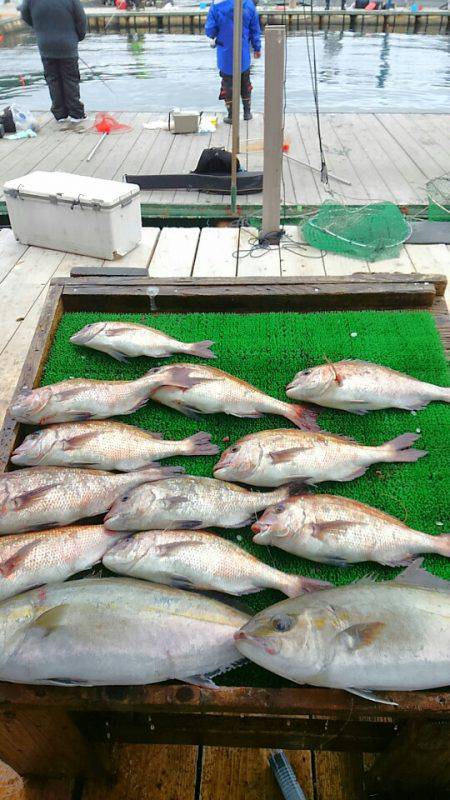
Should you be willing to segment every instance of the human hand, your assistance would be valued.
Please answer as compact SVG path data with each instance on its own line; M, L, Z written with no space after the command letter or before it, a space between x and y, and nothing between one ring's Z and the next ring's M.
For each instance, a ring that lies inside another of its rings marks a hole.
M260 51L258 52L254 52L254 57L255 59L259 59L261 57L261 53Z

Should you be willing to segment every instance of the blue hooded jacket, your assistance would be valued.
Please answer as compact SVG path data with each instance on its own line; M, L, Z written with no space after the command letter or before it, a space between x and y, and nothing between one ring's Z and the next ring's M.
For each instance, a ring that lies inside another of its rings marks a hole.
M205 32L208 37L216 40L217 48L217 64L220 71L228 76L233 74L233 24L234 0L221 0L211 5L206 22ZM261 36L259 18L253 0L243 0L242 60L241 71L244 72L249 69L251 64L250 43L255 52L261 52Z

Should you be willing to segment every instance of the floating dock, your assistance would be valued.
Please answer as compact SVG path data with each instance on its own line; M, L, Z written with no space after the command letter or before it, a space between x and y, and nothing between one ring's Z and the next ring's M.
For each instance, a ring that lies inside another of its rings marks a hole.
M289 31L302 31L311 27L311 20L315 30L336 30L362 33L367 32L425 33L446 35L450 33L450 10L431 9L415 12L401 9L393 11L337 10L314 9L311 16L309 9L303 6L295 9L266 6L257 8L262 26L284 24ZM100 32L104 30L120 30L135 29L160 32L198 33L203 32L207 14L207 10L184 8L163 9L149 8L124 11L102 7L98 8L86 8L89 32Z
M377 200L389 200L402 206L414 207L427 205L426 181L450 171L450 116L446 114L396 114L392 113L362 114L322 113L321 118L322 132L329 171L351 183L349 187L331 179L330 185L338 199L350 205ZM231 127L220 123L214 133L174 135L167 130L148 130L142 126L161 120L162 114L118 112L115 117L131 126L131 131L108 136L89 163L85 159L100 137L87 121L85 133L62 131L50 114L41 115L43 124L37 138L16 141L2 140L0 159L0 187L8 180L37 169L51 171L56 170L122 181L124 174L185 174L195 169L202 150L214 146L230 148ZM283 202L287 207L314 208L330 195L321 182L319 174L291 159L297 159L319 168L319 158L315 117L310 113L288 113L285 122L285 140L289 145L289 160L284 158L283 169L284 181ZM145 220L176 218L204 219L229 217L230 196L183 190L141 192L142 213ZM262 140L263 132L263 115L257 113L249 124L242 121L240 162L247 171L261 171L263 164ZM239 196L240 212L258 213L263 194ZM6 207L0 194L0 213L6 214Z

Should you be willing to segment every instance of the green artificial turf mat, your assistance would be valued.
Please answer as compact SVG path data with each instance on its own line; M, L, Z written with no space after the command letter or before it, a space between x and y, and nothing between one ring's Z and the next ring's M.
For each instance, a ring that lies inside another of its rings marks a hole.
M449 375L440 338L432 316L427 312L380 312L362 311L303 314L292 313L234 314L148 314L65 313L61 319L43 376L43 384L54 383L70 377L84 377L109 380L137 378L157 364L200 360L177 355L169 359L138 358L122 364L105 354L71 344L68 338L86 324L103 320L119 320L149 324L187 343L212 338L218 358L209 363L251 383L277 398L286 399L285 388L298 370L330 360L357 358L371 360L439 385L449 385ZM448 440L450 409L445 403L433 403L418 413L392 410L373 412L362 417L329 409L319 410L319 423L324 430L353 437L363 444L378 445L405 432L419 432L421 437L416 446L429 451L429 455L415 463L374 465L363 477L348 483L323 483L316 491L344 495L376 507L399 518L412 527L433 534L450 531L448 498L450 493L450 461ZM151 431L160 431L168 438L183 438L201 430L210 431L213 440L223 449L243 435L260 430L290 426L284 418L274 416L253 420L221 415L204 416L199 423L165 407L151 402L123 420ZM337 584L346 584L368 573L385 578L393 577L398 572L368 562L343 569L316 564L281 551L253 544L251 531L246 528L219 532L279 569L329 580ZM279 686L288 683L250 663L217 679L218 683L234 685ZM181 464L189 474L211 476L216 457L177 458L163 462ZM245 604L253 613L284 598L279 592L268 590L244 598ZM435 555L426 557L425 566L434 573L450 580L450 560Z

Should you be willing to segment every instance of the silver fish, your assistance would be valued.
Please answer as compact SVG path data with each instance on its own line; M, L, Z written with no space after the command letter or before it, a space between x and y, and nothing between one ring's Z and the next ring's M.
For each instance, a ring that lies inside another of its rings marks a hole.
M208 433L200 432L180 441L164 440L161 433L151 433L136 427L115 421L105 420L54 425L28 435L19 447L14 450L11 460L14 464L25 466L82 466L107 470L131 471L151 465L158 467L157 460L179 455L212 455L218 453L219 448L211 443L211 437Z
M156 358L164 358L176 354L186 354L203 358L217 358L210 348L214 342L208 340L191 343L186 343L179 341L156 329L143 325L121 321L106 321L87 325L70 337L70 341L74 344L82 345L108 354L119 361L127 361L127 357L146 356Z
M256 486L269 487L278 486L294 480L313 485L325 481L349 481L363 475L370 465L382 462L414 462L428 453L426 451L409 449L420 436L416 434L406 433L379 446L364 446L349 438L325 433L305 432L292 429L276 429L247 435L225 451L214 468L214 476L222 480L238 481Z
M0 606L0 680L32 684L79 685L128 685L147 684L174 679L209 685L207 676L217 674L228 669L241 658L233 642L233 634L249 619L247 615L215 600L196 594L132 579L109 578L95 579L91 578L50 585L4 601Z
M170 585L180 588L214 590L236 595L245 595L269 588L276 589L291 597L307 592L331 587L326 582L296 575L287 574L265 564L235 544L221 537L205 531L169 530L163 531L148 531L136 534L112 547L103 557L103 564L112 571L128 576Z
M35 467L4 473L0 478L0 535L68 524L77 520L105 513L116 499L126 491L147 481L159 481L163 478L172 476L183 471L181 467L153 468L122 474L114 474L97 470L48 467Z
M23 389L12 401L9 412L14 419L25 423L42 425L61 422L108 418L112 416L132 413L146 404L157 386L161 385L161 378L153 370L136 380L128 381L106 381L80 378L70 379L54 384L32 389ZM168 366L163 378L166 383L170 380L177 386L186 388L192 385L189 368L184 365Z
M66 527L16 535L5 536L0 539L0 601L38 585L62 581L78 572L88 569L101 560L105 553L127 534L108 531L101 525L67 526Z
M408 410L420 410L433 401L450 402L450 388L438 386L421 381L398 371L370 362L355 359L329 363L306 369L298 373L287 388L287 395L296 400L307 401L322 406L339 409L362 415L371 410L397 408Z
M433 576L414 565L393 581L376 583L366 579L356 583L284 601L262 611L249 621L235 637L237 645L242 654L270 671L301 684L344 689L372 700L378 700L371 690L420 690L450 685L450 584Z
M255 543L276 546L283 550L308 559L328 564L340 566L365 561L371 561L390 566L398 566L408 564L415 555L423 553L436 553L450 558L450 535L430 535L410 528L397 519L360 502L343 497L323 494L306 494L290 498L268 509L252 527Z
M128 492L113 504L104 520L108 528L119 530L180 529L204 528L209 526L233 528L243 527L255 520L256 513L289 496L289 488L285 487L273 492L261 493L249 491L233 484L202 477L182 476L151 484L144 485Z
M286 418L296 426L306 430L317 430L316 413L302 406L293 405L269 396L248 383L217 368L200 364L186 364L184 368L189 368L189 375L192 381L192 388L185 389L175 385L171 379L170 370L184 365L174 365L154 368L153 373L159 376L160 386L152 395L152 399L194 418L199 414L210 414L223 413L237 417L257 419L267 414L279 415Z

